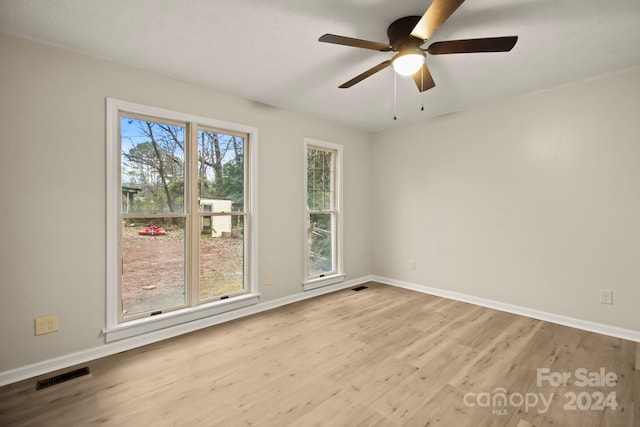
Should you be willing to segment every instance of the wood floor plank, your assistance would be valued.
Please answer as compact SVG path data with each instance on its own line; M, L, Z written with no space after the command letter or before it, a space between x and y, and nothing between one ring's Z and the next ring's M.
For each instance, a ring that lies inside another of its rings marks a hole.
M392 388L371 403L371 407L398 425L402 425L414 416L420 407L429 401L447 385L451 378L467 367L467 361L473 357L475 350L461 345L452 340L444 343L432 355L429 361L398 384Z
M352 392L345 390L341 390L321 404L317 406L302 416L286 425L293 427L324 427L347 426L388 427L393 427L395 424L381 415L374 411L365 404L360 404L355 401L359 399Z
M448 427L452 426L461 427L468 427L482 425L490 425L495 421L490 412L483 411L484 408L472 407L464 405L464 391L450 385L445 385L427 402L420 406L416 412L408 421L402 424L405 426L421 426Z
M384 285L368 282L368 289L358 292L347 289L90 362L90 375L37 391L34 383L48 374L0 388L0 426L137 425L178 426L228 426L232 425L283 426L507 426L511 427L570 426L640 426L640 344ZM617 410L566 410L567 393L616 393ZM503 405L493 398L503 390L507 397L530 393L553 396L546 411L515 405ZM617 374L618 382L613 385L575 386L575 371L581 367L596 373L602 368ZM574 376L567 386L538 381L538 368L558 373L569 372Z

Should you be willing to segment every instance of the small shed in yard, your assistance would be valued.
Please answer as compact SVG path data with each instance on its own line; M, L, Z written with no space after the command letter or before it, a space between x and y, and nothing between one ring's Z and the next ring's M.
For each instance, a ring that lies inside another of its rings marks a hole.
M122 212L127 214L131 213L131 207L132 207L135 194L142 191L140 188L130 186L126 186L122 185Z
M232 219L231 215L214 215L208 216L201 216L200 223L200 230L202 234L210 235L213 237L230 237L232 229ZM199 202L200 204L200 212L205 213L231 213L232 209L232 201L228 200L201 198Z

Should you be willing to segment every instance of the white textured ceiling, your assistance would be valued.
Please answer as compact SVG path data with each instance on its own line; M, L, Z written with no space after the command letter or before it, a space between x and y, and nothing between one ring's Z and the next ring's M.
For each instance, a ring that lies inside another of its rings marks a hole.
M0 0L0 32L42 41L113 60L241 97L369 130L378 130L476 106L487 102L640 65L640 0L467 0L434 35L430 42L452 39L518 35L520 40L511 52L428 56L427 62L437 86L423 94L425 111L420 111L421 96L410 78L397 78L397 107L398 121L394 121L394 76L390 67L348 89L338 89L339 85L367 69L391 57L393 52L379 52L317 42L319 35L330 33L387 43L386 28L395 19L409 15L422 15L430 4L429 0L108 0Z

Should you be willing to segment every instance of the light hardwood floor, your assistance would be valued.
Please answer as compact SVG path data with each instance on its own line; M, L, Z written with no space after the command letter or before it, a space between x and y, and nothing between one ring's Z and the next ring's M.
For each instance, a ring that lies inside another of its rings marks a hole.
M0 388L0 426L83 426L87 425L130 426L452 426L640 426L640 374L635 369L639 358L635 343L380 284L368 283L364 291L344 290L88 363L91 371L89 375L35 392L36 378ZM614 372L618 378L614 386L577 386L575 372L582 367L591 372ZM549 373L572 373L566 386L551 386L547 380L537 385L537 368L549 368ZM599 392L616 394L617 409L579 410L590 402L597 403ZM578 400L575 411L565 409L572 396L564 393L575 393ZM506 406L492 399L502 391L508 393ZM545 412L540 394L551 403Z

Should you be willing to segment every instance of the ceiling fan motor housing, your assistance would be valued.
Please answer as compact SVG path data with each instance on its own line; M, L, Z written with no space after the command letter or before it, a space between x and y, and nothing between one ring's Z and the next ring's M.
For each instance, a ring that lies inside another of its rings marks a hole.
M418 49L425 41L411 36L411 33L421 18L420 16L408 16L398 19L390 24L387 30L387 34L389 39L389 42L394 51L411 50Z

